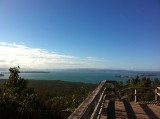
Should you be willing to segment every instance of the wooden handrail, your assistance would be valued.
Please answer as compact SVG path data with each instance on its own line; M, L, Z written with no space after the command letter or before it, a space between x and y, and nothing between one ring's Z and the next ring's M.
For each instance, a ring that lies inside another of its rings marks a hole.
M114 89L108 89L105 84L108 83L112 83L114 85L118 85L116 81L108 80L103 80L93 92L82 102L79 106L68 118L69 119L97 119L99 115L100 111L102 108L102 104L104 100L106 95L106 91L109 90L113 91L112 90ZM133 90L136 92L133 94L128 94L124 96L120 96L120 95L121 94L117 93L117 89L116 86L114 90L117 95L120 98L118 99L123 99L123 98L125 99L130 96L134 96L135 98L135 103L137 100L137 96L145 95L152 94L150 95L155 95L155 101L157 98L157 96L160 96L160 93L158 93L158 90L160 90L160 87L153 87L155 88L149 87L150 88L146 87L131 87L123 89L122 92L126 91L127 90ZM145 93L141 94L137 93L137 90L144 90L147 89L151 90L155 89L155 92L153 93Z
M97 104L100 105L102 105L97 103L101 103L103 102L98 99L103 99L103 95L106 93L102 93L106 90L105 89L106 80L103 80L93 92L82 102L79 106L68 118L69 119L87 119L91 117L95 117L96 116L92 116L93 115L95 115L94 113L96 113L98 112L95 110L91 111L93 110L91 109L94 108ZM99 106L96 108L99 109ZM92 113L93 111L93 113L92 115L91 114Z
M99 114L100 110L100 108L103 108L101 107L106 95L105 96L105 92L106 88L104 88L102 93L95 108L92 114L90 119L96 119Z
M158 87L127 87L129 88L122 89L121 92L124 92L125 90L138 89L143 89L141 90L146 89L156 89ZM160 87L159 88L160 90Z
M155 96L155 100L157 100L157 96L160 96L160 93L157 92L157 90L160 90L160 87L128 87L130 88L126 88L120 91L123 92L127 90L135 90L135 93L133 94L128 94L121 97L121 99L125 99L131 96L135 96L135 102L137 102L137 96L141 96L151 94L149 95L154 95ZM144 90L147 89L151 90L155 89L155 92L153 93L137 93L137 90Z

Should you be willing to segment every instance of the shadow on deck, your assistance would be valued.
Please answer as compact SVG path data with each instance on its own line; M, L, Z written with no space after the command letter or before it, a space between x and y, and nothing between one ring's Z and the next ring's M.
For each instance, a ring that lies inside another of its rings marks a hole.
M103 80L99 85L84 101L68 118L69 119L160 119L160 106L158 106L160 103L158 100L157 102L157 96L159 96L159 93L156 91L160 90L160 88L159 87L155 88L154 87L155 93L150 94L153 96L154 95L156 101L148 102L150 101L137 103L137 96L142 96L147 94L136 94L137 90L149 89L147 88L129 88L126 90L135 90L135 93L130 95L125 96L121 96L120 90L119 92L117 89L117 82L115 81ZM135 98L135 102L128 102L128 101L124 99L128 97L129 96L134 96ZM113 87L109 89L110 88L106 88L106 84L108 83L113 84ZM112 91L112 93L107 93L107 91ZM115 94L113 95L106 95L108 94Z
M108 101L105 101L100 118L101 119L118 119L116 118L121 119L160 119L160 106L155 105L151 104L141 104L133 102L129 103L128 101L119 101L112 100Z

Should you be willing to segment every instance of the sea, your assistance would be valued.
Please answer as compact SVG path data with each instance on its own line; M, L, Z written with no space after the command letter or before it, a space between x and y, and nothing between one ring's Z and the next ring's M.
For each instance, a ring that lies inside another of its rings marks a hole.
M20 73L20 77L21 77L25 79L42 80L58 80L74 82L92 83L98 83L102 81L103 80L113 80L122 81L124 83L129 79L130 79L137 76L138 75L140 75L140 72L131 71L123 70L106 70L88 69L66 69L64 70L49 70L46 72L36 71L36 73L31 71L26 73ZM0 77L0 79L8 79L9 75L9 73L5 73L3 77ZM160 76L156 76L158 77L151 77L154 78L160 78Z

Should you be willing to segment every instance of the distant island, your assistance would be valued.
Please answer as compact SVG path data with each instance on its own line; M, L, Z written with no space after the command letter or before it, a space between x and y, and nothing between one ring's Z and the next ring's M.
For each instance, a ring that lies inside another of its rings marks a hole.
M120 78L125 78L130 79L128 78L133 78L133 77L125 75L117 75L119 76L114 76Z

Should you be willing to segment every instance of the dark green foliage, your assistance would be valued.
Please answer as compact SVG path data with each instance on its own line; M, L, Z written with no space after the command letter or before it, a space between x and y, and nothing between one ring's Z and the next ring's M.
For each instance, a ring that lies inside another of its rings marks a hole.
M34 91L34 89L30 88L27 87L28 82L22 78L18 75L20 67L19 69L19 67L9 68L10 74L9 79L4 83L3 90L1 97L0 104L0 108L1 118L7 119L14 118L19 118L27 119L29 118L36 117L39 115L35 115L36 107L36 95Z
M138 75L137 77L132 79L131 82L132 85L137 85L137 87L140 83L140 79Z
M121 81L117 81L117 88L119 91L123 89L123 82Z
M10 74L9 79L7 80L0 80L0 116L1 119L66 119L74 110L88 95L97 85L93 84L76 83L70 82L59 81L31 80L25 80L18 75L20 67L9 68Z
M153 94L154 94L154 89L152 89L152 88L160 86L160 80L157 78L153 80L152 80L149 78L145 77L141 77L141 79L138 75L136 78L131 79L127 81L126 86L124 86L125 88L130 87L135 87L144 88L148 88L146 89L139 89L137 90L137 94L146 94L142 96L136 96L138 97L138 101L145 101L154 100L154 95L150 95ZM134 90L127 90L127 93L130 94L134 94ZM129 96L129 100L134 100L134 96L130 97Z
M19 67L13 67L15 68L11 68L9 69L10 73L9 80L7 80L4 84L4 90L5 94L15 95L19 95L28 88L27 87L28 82L22 78L21 77L20 78L18 74L19 72Z
M76 82L69 82L57 80L28 80L29 84L28 82L28 87L34 87L35 91L38 92L44 92L49 94L47 95L56 96L61 96L70 95L74 94L73 95L78 93L79 94L80 92L84 92L85 89L86 93L88 93L93 90L97 87L97 84L91 84Z
M155 87L156 87L160 86L160 80L157 78L155 78L152 82L152 86Z
M76 95L61 96L57 96L52 98L50 101L52 105L51 106L53 110L54 108L53 113L58 115L56 115L57 117L55 118L59 118L64 119L70 115L74 110L74 109L78 107L78 106L86 97L86 95L74 94Z
M142 77L141 82L141 86L144 87L151 87L151 82L150 78Z
M124 86L129 87L154 87L159 85L160 87L160 80L157 78L153 80L152 80L149 78L145 77L141 77L141 79L139 76L135 76L137 77L130 79L126 81L126 85Z

